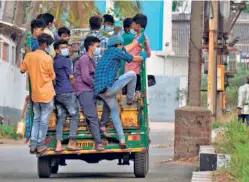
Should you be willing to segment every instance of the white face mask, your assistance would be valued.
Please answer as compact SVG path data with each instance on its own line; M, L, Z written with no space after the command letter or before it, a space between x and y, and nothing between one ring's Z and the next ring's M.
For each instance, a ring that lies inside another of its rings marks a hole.
M94 50L96 51L93 51L93 55L95 56L99 56L101 52L101 48L99 47Z
M65 48L61 49L61 55L65 57L67 57L69 54L69 49L68 48Z
M134 29L130 29L130 33L135 34L136 34L135 30Z

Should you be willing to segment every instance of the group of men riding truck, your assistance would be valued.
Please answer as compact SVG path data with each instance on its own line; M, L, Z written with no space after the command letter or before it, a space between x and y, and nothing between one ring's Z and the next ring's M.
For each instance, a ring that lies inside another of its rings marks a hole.
M32 109L34 113L33 123L29 130L27 127L25 136L27 142L30 141L30 153L41 153L51 150L58 152L65 150L70 151L77 151L83 149L76 145L76 136L80 119L79 106L80 106L89 125L95 144L95 151L104 151L105 149L101 136L110 137L110 134L106 128L110 115L119 140L120 149L126 149L126 142L120 117L120 112L117 99L117 95L120 90L126 95L126 105L132 105L135 97L141 97L141 70L140 65L146 58L151 56L151 52L148 38L144 33L147 23L147 17L142 14L138 14L131 18L125 18L123 22L123 30L114 26L114 20L113 16L107 14L103 16L93 16L89 19L90 31L87 36L82 39L79 50L69 43L71 32L67 27L61 27L55 34L49 29L53 26L54 16L49 13L39 14L31 23L31 44L26 47L27 52L21 66L21 73L27 72L30 80L31 90L30 97L27 96L22 114L22 118L26 120L30 119ZM57 115L56 134L57 143L55 149L46 146L45 140L47 136L49 121L55 105ZM67 117L67 113L71 116L69 141L66 150L62 146L63 126ZM99 119L95 102L99 99L103 101L103 110L101 119ZM117 79L117 77L120 68L120 73Z

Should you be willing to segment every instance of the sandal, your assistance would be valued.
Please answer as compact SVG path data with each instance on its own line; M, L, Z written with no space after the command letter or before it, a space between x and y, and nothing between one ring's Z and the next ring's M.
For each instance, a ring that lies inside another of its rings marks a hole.
M120 143L119 144L121 149L126 149L126 145L125 141L120 141Z
M127 99L127 105L133 105L133 99Z
M83 149L76 147L68 147L67 145L67 150L70 151L79 151Z
M39 154L50 150L52 149L46 146L40 149L37 149L37 153L39 153Z
M104 151L105 149L103 145L104 144L98 144L97 146L96 144L95 150L100 151Z
M30 154L36 154L37 153L37 149L36 148L34 149L30 149Z
M100 129L102 133L106 138L110 138L111 137L109 133L108 133L106 128L105 127L101 127Z
M82 149L76 146L76 141L74 140L69 140L69 142L67 148L68 151L78 151L82 150Z
M64 148L60 149L62 150L55 150L55 152L59 153L64 151Z

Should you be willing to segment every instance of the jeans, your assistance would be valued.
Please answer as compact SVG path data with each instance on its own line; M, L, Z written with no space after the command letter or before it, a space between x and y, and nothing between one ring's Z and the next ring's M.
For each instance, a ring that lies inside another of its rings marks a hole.
M136 82L137 76L136 78L136 73L132 71L130 71L119 77L119 78L113 85L112 87L108 88L107 92L104 94L100 94L100 96L104 101L106 105L104 105L102 119L104 120L101 120L101 127L104 123L107 115L108 114L110 109L114 126L117 132L119 140L125 140L122 124L120 117L117 99L116 96L116 95L120 89L127 85L127 99L133 99L135 91L136 86ZM109 108L109 110L107 110L107 105Z
M248 127L249 125L249 115L247 114L242 114L238 116L238 120L243 122L244 124L245 120Z
M62 140L63 130L63 126L65 122L67 114L68 112L71 118L70 129L70 134L69 139L75 139L76 134L77 132L79 121L79 110L76 95L75 97L75 93L64 93L55 96L55 104L57 109L58 115L58 119L56 129L56 139L58 140Z
M45 146L45 140L48 128L48 127L50 116L53 110L53 105L54 101L53 100L48 103L43 103L35 102L33 103L34 119L31 134L31 138L30 147L31 149L42 148Z
M100 132L99 120L98 117L96 105L96 98L94 92L95 91L91 91L87 92L88 91L84 92L83 92L78 96L82 110L84 114L84 115L89 122L90 124L92 134L95 141L97 145L102 143Z

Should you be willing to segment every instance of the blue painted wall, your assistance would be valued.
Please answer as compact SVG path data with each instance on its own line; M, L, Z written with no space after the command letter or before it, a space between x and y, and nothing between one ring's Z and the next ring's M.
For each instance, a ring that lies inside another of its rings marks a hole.
M104 0L102 1L96 1L94 2L96 6L102 14L106 13L106 1Z
M141 1L141 9L144 15L145 14L148 18L148 23L146 28L146 32L150 40L150 42L152 50L162 50L163 28L163 21L164 1L160 0L162 1Z
M140 1L141 7L142 12L148 17L148 22L146 30L146 34L147 34L150 40L150 45L152 50L162 50L163 28L163 21L164 1L162 0L155 0L153 1ZM100 1L95 1L95 4L100 11L100 12L104 14L106 11L106 1L104 0Z

